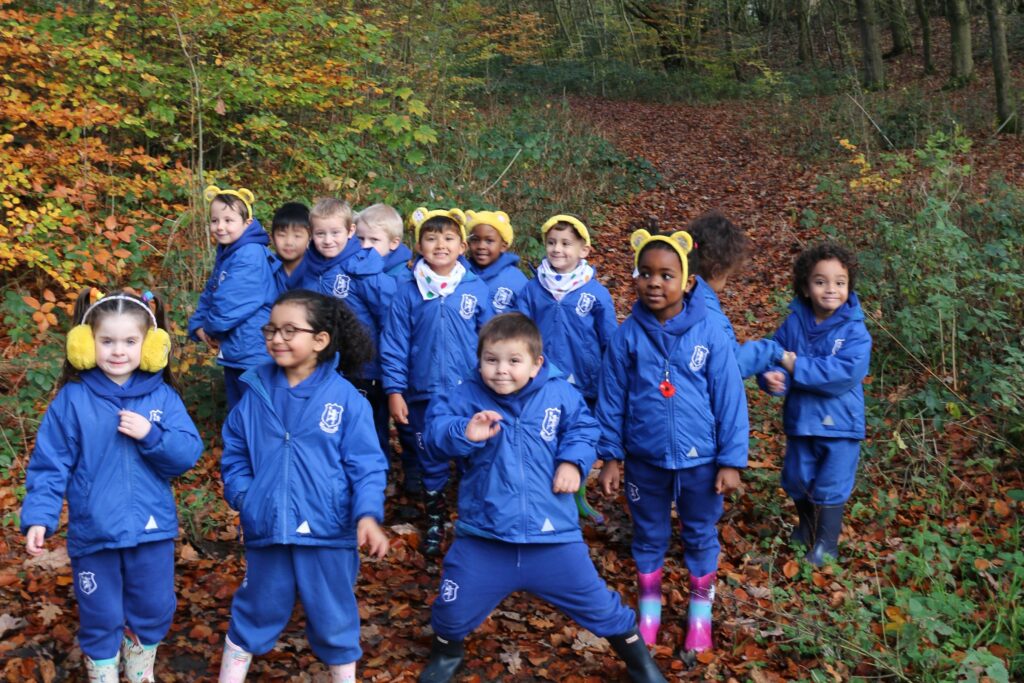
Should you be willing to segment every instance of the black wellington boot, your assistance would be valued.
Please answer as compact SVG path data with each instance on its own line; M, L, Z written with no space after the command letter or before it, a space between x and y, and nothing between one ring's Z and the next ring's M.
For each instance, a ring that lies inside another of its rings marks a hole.
M423 545L423 551L426 556L435 557L440 555L445 532L445 525L449 520L449 516L444 488L438 491L424 491L424 502L427 524L427 529Z
M462 640L447 640L435 635L432 641L430 659L418 678L419 683L446 683L451 680L463 662L464 654L464 645Z
M627 674L633 683L668 683L659 670L638 630L635 628L629 632L621 635L608 637L607 639L613 649L626 664Z
M790 544L799 544L809 549L813 547L815 536L815 506L809 499L802 499L800 500L794 500L799 520L798 526L794 528L790 536Z
M823 566L828 558L838 561L838 541L842 526L842 521L844 510L844 505L836 506L815 506L815 512L817 516L815 538L815 543L805 557L808 562L817 567Z

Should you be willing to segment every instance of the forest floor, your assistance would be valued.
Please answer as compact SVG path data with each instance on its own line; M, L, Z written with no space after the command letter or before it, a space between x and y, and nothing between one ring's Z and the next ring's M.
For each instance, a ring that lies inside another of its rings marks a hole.
M632 258L627 239L635 221L656 216L665 228L679 228L706 209L719 208L745 226L756 247L748 269L733 279L721 299L741 341L770 333L780 322L778 302L788 289L793 256L819 235L799 227L803 208L824 206L815 188L821 170L782 152L753 124L766 114L755 104L694 106L578 101L573 104L626 152L651 160L663 178L659 186L610 209L606 222L596 229L595 265L625 317L634 299L630 274ZM716 647L690 668L678 657L684 636L687 580L678 542L671 549L665 567L663 629L654 654L669 679L778 681L807 677L811 668L829 672L839 681L857 672L811 658L802 659L784 646L782 626L799 623L799 605L776 599L778 586L793 596L803 579L841 599L845 588L834 580L834 569L798 574L795 553L779 540L787 538L793 515L776 483L783 448L777 404L751 391L752 444L748 491L729 500L720 527L722 550L715 615ZM357 592L363 624L360 680L413 681L428 657L430 604L437 591L440 562L424 558L418 550L415 504L391 484L386 518L394 543L385 560L364 559ZM75 645L76 609L64 544L52 542L44 558L28 561L15 528L0 527L0 633L6 642L0 652L5 680L69 680L81 677L81 654ZM625 680L622 666L606 644L535 598L516 593L505 601L467 641L467 664L458 681L558 680L564 683ZM179 604L174 624L160 651L157 672L160 682L215 680L232 596L245 571L232 522L208 525L197 544L181 543L177 567ZM584 529L595 564L610 586L635 605L634 567L629 551L630 525L623 499L607 500L591 489L590 502L605 514L605 524ZM301 607L273 651L254 660L250 680L295 681L328 680L325 668L313 657L303 634ZM879 524L861 516L843 531L844 571L869 576L899 544ZM854 497L870 506L884 488L865 471ZM198 467L218 497L217 448L205 453ZM991 155L1012 173L1020 171L1020 144ZM13 488L2 489L4 509L15 507ZM966 471L959 473L979 486L986 474Z

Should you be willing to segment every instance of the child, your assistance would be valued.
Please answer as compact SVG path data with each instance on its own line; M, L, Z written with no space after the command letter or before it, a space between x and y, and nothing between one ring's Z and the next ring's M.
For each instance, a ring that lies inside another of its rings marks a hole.
M333 298L303 289L280 295L262 332L274 362L246 372L242 379L251 386L223 427L224 448L221 465L225 499L240 515L245 541L246 577L234 597L219 679L221 683L243 682L253 655L270 651L292 614L297 591L305 610L307 639L316 655L329 666L332 683L355 683L355 661L360 657L358 609L353 591L359 564L357 548L367 544L371 555L383 558L389 546L381 527L387 464L374 433L369 404L339 372L351 372L369 360L373 344L348 308Z
M662 564L672 535L671 509L673 500L681 523L685 562L690 574L690 599L685 650L691 652L711 649L711 608L720 546L716 526L723 510L723 496L739 487L739 469L747 466L748 420L745 391L730 341L719 322L708 315L704 298L695 294L695 277L687 273L692 242L687 232L652 235L642 228L630 236L635 255L635 278L638 301L613 338L606 353L598 403L598 418L603 432L597 455L605 461L599 480L606 495L617 492L620 480L619 461L626 460L625 486L634 529L632 552L638 570L640 631L647 643L655 643L660 624Z
M740 229L719 211L712 211L702 215L690 223L687 229L693 240L695 248L689 255L693 271L696 276L696 292L704 299L708 316L719 323L732 342L742 378L758 375L781 362L786 353L779 343L770 339L751 340L739 345L732 326L722 309L718 296L724 289L729 279L741 269L748 258L749 240Z
M173 384L168 363L171 346L161 305L148 291L143 298L124 292L111 293L90 305L90 289L79 295L74 311L75 326L67 337L67 360L54 398L42 420L28 468L20 525L29 555L41 555L45 539L57 532L64 498L68 501L67 549L71 562L80 621L78 637L91 683L118 683L120 659L129 681L154 681L156 649L171 625L176 606L174 587L175 538L179 535L176 505L169 481L192 467L202 452L202 442ZM148 302L155 301L155 314Z
M279 275L281 279L279 291L287 291L298 287L305 275L305 255L311 239L311 230L308 206L298 202L286 202L273 215L271 234L275 251L282 265Z
M804 559L819 567L829 558L837 559L844 506L852 491L859 459L860 443L865 437L864 398L862 384L868 372L872 341L854 288L858 265L854 254L835 243L827 242L805 250L795 261L793 288L795 296L789 307L792 311L773 338L795 354L783 360L780 367L763 373L760 385L774 395L785 394L784 427L788 439L782 473L782 486L798 508L799 524L791 539L810 549Z
M591 242L588 228L578 219L569 215L555 215L541 226L547 255L538 268L536 278L523 287L517 298L516 309L534 320L540 329L544 342L545 357L567 376L567 381L578 389L592 408L597 397L602 355L617 326L614 304L607 289L596 280L594 268L587 263Z
M514 234L508 215L503 212L482 211L478 212L468 211L467 216L467 225L470 269L487 283L490 291L490 304L494 313L498 314L514 310L517 294L527 283L527 279L518 266L520 260L518 256L507 252L514 238Z
M377 345L396 286L393 278L384 274L384 260L376 250L364 247L358 239L352 239L355 233L351 209L345 201L325 197L316 201L310 213L313 247L307 255L308 264L302 287L340 299L348 305L360 323L364 325L373 343ZM350 380L369 401L372 407L375 427L382 450L388 451L388 417L386 400L380 382L381 374L379 358L373 357L366 367L359 369L354 368Z
M384 272L392 277L396 277L403 271L408 270L408 265L412 257L412 251L402 243L403 231L403 221L397 210L386 204L374 204L357 213L354 220L356 235L363 247L376 250L384 260Z
M239 379L245 369L266 362L266 351L259 330L269 317L270 309L277 292L280 263L268 248L269 238L259 221L252 217L253 194L247 189L222 190L212 185L206 188L204 195L210 206L210 232L218 246L213 271L200 296L196 310L189 321L189 337L218 350L217 361L224 369L228 411L239 401L243 386Z
M442 457L427 461L422 439L427 404L435 396L448 392L470 375L475 363L474 353L478 329L492 316L486 304L488 293L486 284L463 266L460 259L466 247L463 225L464 216L460 210L431 210L419 207L411 216L416 246L421 257L399 285L381 340L380 349L384 389L388 397L390 413L396 424L409 424L415 436L416 456L422 470L427 528L423 551L429 556L439 556L448 514L444 493L448 477L448 463Z
M535 324L520 313L509 313L492 318L480 331L478 348L479 370L453 391L439 394L428 410L426 439L431 450L466 460L466 470L460 485L456 539L445 557L440 592L432 607L433 640L431 658L418 680L432 683L451 680L463 657L463 641L508 594L522 589L550 602L598 636L604 636L625 662L632 681L665 681L636 631L636 617L598 575L582 536L573 495L594 461L598 427L580 395L543 362L541 336Z

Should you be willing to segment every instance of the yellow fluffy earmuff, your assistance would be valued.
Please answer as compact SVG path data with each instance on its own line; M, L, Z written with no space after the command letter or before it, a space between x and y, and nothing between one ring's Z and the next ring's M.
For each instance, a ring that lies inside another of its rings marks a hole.
M546 236L547 232L558 223L566 223L572 226L589 247L592 244L589 231L585 224L576 217L566 214L561 214L550 217L541 227L541 232L542 236Z
M248 212L247 218L253 218L252 204L254 203L254 194L248 189L244 188L240 188L236 190L222 189L214 185L208 185L204 191L204 197L207 203L211 203L218 195L227 195L236 197L244 203Z
M670 235L652 234L645 229L637 229L630 237L630 243L634 251L634 269L638 269L639 257L643 248L652 242L658 241L667 243L676 251L680 258L682 271L681 286L685 291L688 280L688 260L687 256L693 247L693 241L691 235L684 231L676 231Z
M171 345L169 334L158 326L156 318L146 302L130 295L119 293L100 298L89 306L83 315L81 322L69 331L66 342L66 352L69 363L77 370L87 370L96 367L95 343L92 328L87 322L89 316L96 307L102 303L117 300L131 302L143 308L149 316L153 326L147 330L142 346L139 369L148 372L158 372L164 369L168 364Z
M414 242L418 243L421 225L431 218L438 217L445 217L454 221L459 227L463 241L467 240L466 231L466 215L461 209L455 208L446 210L442 209L429 210L424 207L419 207L410 215L408 223L414 228Z
M466 230L471 233L473 228L479 225L486 225L491 227L498 232L503 241L508 245L512 244L514 236L514 232L510 222L509 216L504 211L473 211L471 210L466 212Z

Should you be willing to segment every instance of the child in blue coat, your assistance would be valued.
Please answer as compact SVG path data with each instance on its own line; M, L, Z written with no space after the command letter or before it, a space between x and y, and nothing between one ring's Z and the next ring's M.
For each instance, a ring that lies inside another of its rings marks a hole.
M599 479L605 494L617 493L620 481L619 462L625 460L625 490L633 522L632 552L638 570L640 631L647 643L655 643L660 624L662 567L672 534L671 508L674 501L681 526L685 562L690 574L690 599L685 650L689 652L711 649L711 609L720 546L716 526L723 511L723 497L739 486L739 470L747 465L748 421L745 390L733 352L733 344L718 321L708 315L704 298L695 292L695 277L687 271L692 242L687 232L652 235L642 228L630 236L635 255L635 278L638 301L613 338L606 352L597 411L603 434L597 453L605 461Z
M273 363L252 369L242 376L249 388L224 425L221 467L225 499L240 515L246 550L246 578L234 596L219 680L223 683L243 682L253 655L270 651L292 614L297 592L307 617L306 632L312 650L329 666L333 683L355 683L355 661L360 657L358 609L353 591L359 564L357 547L368 545L371 556L384 557L389 544L381 528L387 464L376 437L369 404L341 374L353 371L369 360L373 344L348 308L333 298L306 290L294 290L279 297L262 332Z
M795 354L783 360L780 367L764 373L760 379L761 386L774 395L785 395L783 426L788 439L782 473L782 487L794 501L800 519L791 539L810 549L805 559L819 567L829 558L837 558L844 506L853 489L862 441L865 437L863 381L868 374L872 341L864 322L864 315L854 290L857 268L856 255L835 243L827 242L805 250L795 261L793 287L795 297L789 307L792 311L773 338Z
M267 362L266 351L259 330L269 317L270 308L278 292L278 274L281 264L268 248L269 237L252 212L253 195L248 189L222 190L212 185L207 187L204 194L210 206L210 232L217 244L216 257L212 273L200 296L196 310L189 321L189 337L218 350L217 363L223 366L228 411L237 403L244 388L239 379L245 369Z
M507 214L501 211L468 211L466 228L468 237L470 269L487 283L490 294L490 304L494 313L498 314L515 310L516 295L527 283L527 279L518 266L520 260L518 256L508 252L514 238L514 232Z
M415 436L416 455L422 469L427 530L423 551L430 556L439 556L448 514L444 493L449 471L445 458L427 459L422 437L427 406L431 399L454 388L472 373L478 330L491 317L486 284L466 268L460 258L465 251L464 214L459 210L430 210L418 208L410 217L420 258L399 284L381 340L380 349L384 389L388 396L390 414L397 424L409 424Z
M271 236L275 252L282 266L278 273L279 293L297 288L303 280L307 263L305 258L311 238L311 229L308 206L300 202L287 202L275 211L271 226Z
M168 365L170 345L161 304L149 294L142 298L125 292L111 293L90 305L91 289L78 297L74 312L75 326L67 337L68 358L56 394L41 422L26 476L26 493L19 521L29 555L41 555L45 539L57 531L64 498L68 501L67 549L71 562L80 621L78 636L90 682L117 683L122 662L129 681L153 681L157 646L170 628L176 605L174 586L174 540L178 534L177 509L169 481L194 466L204 445L173 384Z
M636 617L598 575L582 537L573 495L594 461L598 428L580 395L543 362L541 335L533 322L519 313L495 316L480 332L478 349L479 369L459 386L434 398L428 411L426 439L431 450L461 459L467 466L459 488L459 511L455 540L445 558L439 594L432 607L433 644L431 658L418 680L431 683L450 680L463 659L463 641L509 593L523 590L547 600L594 633L605 637L625 660L632 681L664 681L636 630Z
M516 309L535 321L543 336L545 357L567 376L567 381L578 389L592 408L597 397L602 356L617 326L614 304L607 289L595 279L595 269L586 262L591 246L591 239L586 225L575 217L563 214L554 216L541 226L547 255L538 268L536 278L528 282L518 295Z

